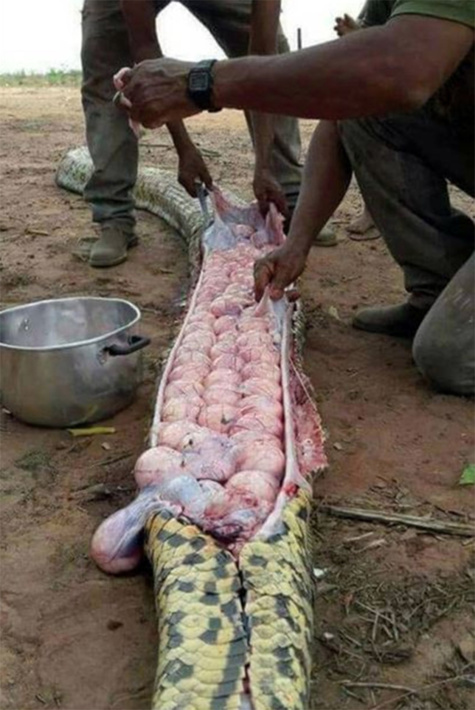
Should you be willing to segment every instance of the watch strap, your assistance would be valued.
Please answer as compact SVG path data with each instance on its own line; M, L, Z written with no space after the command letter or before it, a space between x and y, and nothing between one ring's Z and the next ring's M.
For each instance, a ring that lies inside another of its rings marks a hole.
M211 60L203 60L197 63L189 72L187 80L187 93L190 99L202 110L206 110L210 112L217 112L222 109L214 107L212 96L213 82L212 69L217 60L213 59Z

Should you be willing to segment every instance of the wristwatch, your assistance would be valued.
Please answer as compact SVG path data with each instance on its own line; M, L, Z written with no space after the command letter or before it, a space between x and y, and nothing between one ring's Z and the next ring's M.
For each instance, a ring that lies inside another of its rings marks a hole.
M217 112L222 109L214 107L212 99L213 78L212 73L212 68L217 60L204 60L197 63L189 72L187 80L187 92L190 99L202 110L207 110L210 112Z

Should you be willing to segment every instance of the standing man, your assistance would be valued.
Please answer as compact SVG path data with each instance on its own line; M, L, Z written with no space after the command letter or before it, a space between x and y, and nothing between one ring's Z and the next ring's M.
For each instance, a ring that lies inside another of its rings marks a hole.
M82 99L86 122L86 138L95 169L85 188L84 195L92 210L93 221L100 225L100 238L91 245L89 264L95 267L113 266L126 260L128 249L137 244L132 190L136 182L138 163L138 143L125 114L112 103L114 92L112 77L122 67L162 56L156 30L156 17L171 0L85 0L82 23L82 57L83 76ZM301 180L300 141L297 121L293 118L248 112L246 116L256 155L253 185L256 196L264 212L270 202L275 202L280 211L290 217L297 200ZM179 0L208 29L229 57L239 57L247 54L262 55L286 52L290 49L279 25L280 0ZM188 133L182 120L166 123L179 157L178 180L191 195L195 197L195 180L211 186L211 177L200 153Z

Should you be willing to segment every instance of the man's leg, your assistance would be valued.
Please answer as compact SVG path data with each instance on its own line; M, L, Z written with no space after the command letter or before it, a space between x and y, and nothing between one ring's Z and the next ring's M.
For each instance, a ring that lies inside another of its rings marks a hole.
M246 55L248 50L250 23L252 0L182 0L182 2L211 33L228 57L236 57ZM277 116L275 122L275 136L273 152L273 166L275 174L285 192L290 208L295 207L300 187L302 168L300 161L301 146L298 123L295 118L283 116ZM278 52L283 53L289 51L288 43L281 29L279 29L278 42ZM246 114L249 130L252 138L251 122Z
M409 298L408 304L388 309L367 309L356 316L355 326L363 329L402 335L413 336L424 316L454 275L468 259L473 250L474 225L469 218L451 207L446 184L446 177L473 195L473 155L447 126L421 112L379 119L365 119L339 122L340 133L366 203L393 256L403 270Z
M83 73L82 100L86 123L86 138L94 166L94 171L84 190L85 199L91 205L93 221L101 224L101 238L93 244L89 262L94 266L111 266L125 260L127 248L137 242L135 235L132 192L137 177L138 153L137 139L128 124L127 116L112 103L114 92L112 77L116 71L132 62L127 33L118 0L85 0L82 23L82 49L81 54Z
M438 298L420 326L413 343L413 357L420 372L438 389L445 392L462 395L475 395L475 299L474 292L475 270L475 258L473 254L456 274Z

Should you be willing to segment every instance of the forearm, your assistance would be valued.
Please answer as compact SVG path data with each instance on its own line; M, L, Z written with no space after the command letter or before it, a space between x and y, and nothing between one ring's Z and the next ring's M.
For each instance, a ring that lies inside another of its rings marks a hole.
M255 155L255 172L262 170L270 169L271 162L272 150L274 138L274 118L271 114L267 114L255 112L250 112L253 132Z
M272 55L276 53L277 47L277 36L281 6L281 0L253 0L251 14L251 21L248 55ZM254 138L256 159L255 166L255 172L267 169L270 165L274 135L274 117L270 114L251 112L251 118Z
M336 123L329 121L321 121L314 132L307 155L299 198L292 220L290 232L288 238L288 245L306 255L310 250L315 234L319 233L338 207L346 193L352 174L352 169L340 140Z
M349 47L348 55L337 45L355 45L360 35L379 30L369 30L365 32L347 36L337 41L276 57L249 57L219 62L215 65L214 80L214 101L217 106L285 114L305 118L339 119L386 113L400 108L399 90L393 91L390 65L380 74L368 65L371 60L382 66L382 60L377 60L369 45L364 53L357 47Z
M183 155L183 153L190 149L196 149L196 148L187 131L183 121L174 121L166 124L176 150L179 156Z
M277 47L277 35L279 24L279 20L281 5L281 0L253 0L252 4L250 30L248 50L248 55L271 55L276 53Z
M256 110L310 118L343 119L371 115L383 115L393 111L413 110L426 101L454 70L470 47L474 36L468 28L430 18L416 18L412 16L409 23L406 17L394 19L384 26L350 34L341 39L297 52L275 57L250 57L218 62L215 66L214 97L216 106ZM444 62L433 60L431 49L439 41L445 42Z
M127 28L132 55L136 63L149 59L163 57L156 32L156 13L152 0L120 0L120 6Z

